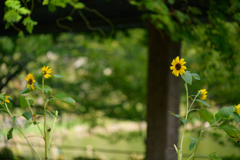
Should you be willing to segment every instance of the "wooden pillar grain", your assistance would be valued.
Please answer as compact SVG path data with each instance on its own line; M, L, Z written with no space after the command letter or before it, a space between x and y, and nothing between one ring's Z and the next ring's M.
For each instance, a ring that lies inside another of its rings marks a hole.
M146 153L146 160L177 160L177 156L173 148L173 144L177 145L178 139L178 132L179 122L177 118L169 114L169 110L175 113L179 113L180 89L180 77L176 77L171 73L170 68L171 62L175 57L180 55L181 43L172 41L169 36L164 33L157 30L153 24L149 24L149 46L148 73L148 77L147 110L147 120L148 126L147 130Z

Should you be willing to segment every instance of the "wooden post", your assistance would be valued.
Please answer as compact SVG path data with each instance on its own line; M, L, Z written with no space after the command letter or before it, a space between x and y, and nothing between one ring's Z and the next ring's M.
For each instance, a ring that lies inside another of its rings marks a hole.
M162 31L157 30L153 24L149 24L149 48L148 71L148 77L147 110L147 120L148 126L147 130L146 155L146 160L177 160L177 156L173 146L175 143L177 146L178 138L178 134L179 120L168 112L171 111L175 113L179 113L180 89L180 81L181 77L176 77L171 73L170 68L171 62L175 57L180 55L181 45L180 41L178 42L172 41L169 36Z

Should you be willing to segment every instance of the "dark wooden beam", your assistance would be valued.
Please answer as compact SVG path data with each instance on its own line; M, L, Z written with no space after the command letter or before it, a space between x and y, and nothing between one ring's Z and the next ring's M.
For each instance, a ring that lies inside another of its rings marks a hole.
M142 21L141 16L141 12L134 6L129 4L128 0L114 0L109 2L106 0L83 0L82 2L89 8L97 10L100 14L104 16L112 22L114 26L114 29L121 29L141 27L146 27L146 24ZM38 25L34 27L33 34L44 33L53 33L68 32L69 30L64 29L58 26L56 22L57 19L68 16L71 12L73 8L69 6L65 8L58 8L56 12L49 12L47 6L42 6L41 3L36 1L32 15L31 14L32 19L38 22ZM60 21L61 25L68 26L72 32L88 32L92 31L87 26L85 22L76 10L73 15L73 21L64 20ZM113 29L109 23L105 20L100 17L93 12L83 9L82 12L88 20L92 27L98 27L106 31L112 31ZM16 35L18 32L11 27L5 31L5 23L3 20L4 1L0 1L0 35ZM14 25L20 28L26 33L24 26L20 22Z

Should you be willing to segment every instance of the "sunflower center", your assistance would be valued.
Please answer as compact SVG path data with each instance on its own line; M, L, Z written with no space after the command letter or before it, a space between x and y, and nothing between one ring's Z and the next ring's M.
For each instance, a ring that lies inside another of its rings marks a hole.
M33 80L31 79L30 78L28 82L30 85L33 84Z
M178 70L182 69L181 68L181 63L180 65L179 63L175 65L175 69Z
M46 75L48 73L45 71L43 71L43 74Z

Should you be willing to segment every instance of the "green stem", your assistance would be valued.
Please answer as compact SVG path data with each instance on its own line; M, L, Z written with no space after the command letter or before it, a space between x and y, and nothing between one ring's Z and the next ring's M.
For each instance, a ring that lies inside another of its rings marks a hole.
M182 160L182 152L183 148L182 150L184 136L186 124L184 122L183 126L184 124L182 134L180 145L180 146L178 154L178 160ZM188 104L189 106L188 101L188 87L186 82L185 85L186 92L187 104L187 112L185 117L186 121L188 117L188 112L189 114L188 109Z
M34 113L30 105L28 100L27 99L28 106L31 112L31 113L33 117ZM44 135L37 122L36 121L37 126L43 137L44 139Z
M50 148L51 141L53 134L53 133L57 119L58 113L58 111L56 111L55 118L54 119L53 128L51 130L51 134L49 140L48 148Z
M196 99L200 93L198 92L191 104L189 108L190 111L191 109L191 108Z
M203 133L202 129L202 125L201 124L200 134L196 147L194 152L193 159L194 160L195 158L195 154L196 156L197 149L201 140L202 134Z
M27 138L24 134L20 127L19 126L15 120L14 122L17 127L17 128L26 140L27 141L29 145L38 157L40 160L42 160L42 158L40 156L33 147L31 143L29 142ZM13 116L8 108L7 103L5 103L6 108L10 116L13 118Z
M44 133L45 137L44 135L45 143L45 159L47 160L48 158L48 149L47 138L46 140L47 136L46 138L47 133L47 129L46 126L47 128L46 123L46 104L44 92L44 76L42 79L42 90L43 98L44 104L43 102L44 106Z

